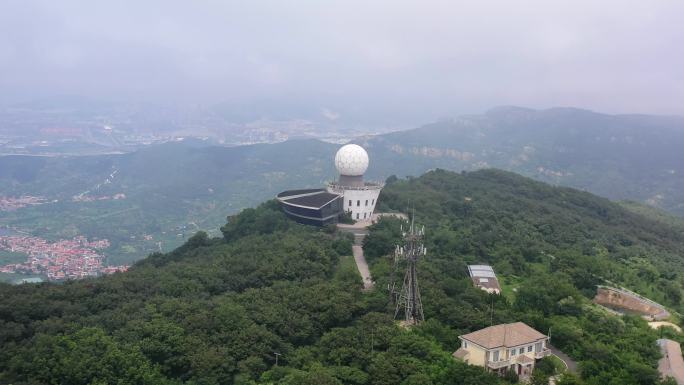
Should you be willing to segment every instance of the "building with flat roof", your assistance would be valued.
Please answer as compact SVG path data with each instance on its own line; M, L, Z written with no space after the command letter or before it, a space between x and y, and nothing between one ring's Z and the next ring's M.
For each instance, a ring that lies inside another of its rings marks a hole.
M301 190L292 190L281 192L276 198L285 214L300 223L319 226L337 223L339 216L342 211L342 197L337 194L328 193L325 189L303 189Z
M40 283L44 282L42 278L36 277L32 277L28 278L24 278L20 279L14 281L15 284L27 284Z
M291 190L280 193L276 197L286 215L301 223L321 226L337 222L341 214L348 213L355 222L371 222L377 199L384 184L364 181L363 176L369 165L368 153L361 146L354 144L348 144L341 147L337 152L335 158L335 165L339 173L338 179L328 184L327 189L311 189Z
M501 288L497 278L494 272L492 267L488 265L468 265L468 271L470 276L475 286L480 288L490 293L499 294L501 293Z
M513 370L522 378L529 377L537 360L550 354L548 347L549 337L521 322L496 325L467 334L459 336L461 347L453 353L453 357L463 361L468 364L480 366L503 376L508 370Z

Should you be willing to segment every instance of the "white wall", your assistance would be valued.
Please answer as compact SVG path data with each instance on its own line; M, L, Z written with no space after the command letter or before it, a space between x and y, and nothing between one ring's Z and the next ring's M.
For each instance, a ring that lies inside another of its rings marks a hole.
M343 208L345 212L351 211L352 215L352 219L361 221L365 220L370 221L381 189L373 189L369 190L344 190L344 199Z

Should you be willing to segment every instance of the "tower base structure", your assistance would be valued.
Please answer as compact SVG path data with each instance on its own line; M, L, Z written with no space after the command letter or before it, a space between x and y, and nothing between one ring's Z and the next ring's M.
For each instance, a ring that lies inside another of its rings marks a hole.
M342 196L342 210L347 213L351 213L351 218L356 221L371 221L374 210L381 190L385 186L381 183L365 182L361 179L350 181L349 177L345 178L340 177L340 182L332 182L328 184L328 193L335 194Z

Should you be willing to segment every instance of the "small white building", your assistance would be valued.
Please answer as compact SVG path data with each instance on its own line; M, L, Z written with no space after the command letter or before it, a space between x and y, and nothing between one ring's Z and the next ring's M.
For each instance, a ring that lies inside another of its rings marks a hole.
M367 153L361 146L354 144L347 144L339 149L335 157L335 164L339 174L339 179L335 182L331 182L328 186L328 192L341 195L343 198L343 212L350 212L353 220L360 221L371 221L375 206L383 184L371 182L364 182L363 176L369 165L369 158Z
M501 294L501 288L497 278L492 267L488 265L468 265L468 271L471 278L475 286L480 288L488 293Z

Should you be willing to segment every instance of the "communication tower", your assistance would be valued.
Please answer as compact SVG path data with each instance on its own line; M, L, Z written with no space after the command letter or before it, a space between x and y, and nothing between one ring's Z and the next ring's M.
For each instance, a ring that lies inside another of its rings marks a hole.
M401 291L397 292L392 288L396 298L395 320L403 310L404 316L404 321L406 326L416 325L424 320L423 308L420 293L417 276L417 263L421 256L426 256L426 249L423 243L424 233L424 226L419 231L414 224L413 218L408 230L404 232L402 226L403 245L397 245L395 249L395 269L401 261L406 261L406 270Z

